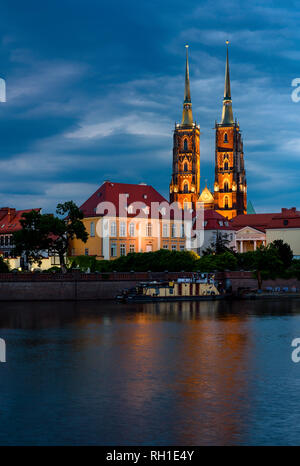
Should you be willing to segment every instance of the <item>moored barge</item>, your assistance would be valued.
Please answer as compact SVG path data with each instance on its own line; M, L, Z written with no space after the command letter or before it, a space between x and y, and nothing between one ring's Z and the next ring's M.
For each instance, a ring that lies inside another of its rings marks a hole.
M116 296L117 301L122 302L151 302L168 301L209 300L224 299L225 295L218 282L215 281L215 275L206 273L208 274L197 274L192 278L180 278L176 281L160 281L144 282L138 283L135 287L128 289L124 289L120 295Z

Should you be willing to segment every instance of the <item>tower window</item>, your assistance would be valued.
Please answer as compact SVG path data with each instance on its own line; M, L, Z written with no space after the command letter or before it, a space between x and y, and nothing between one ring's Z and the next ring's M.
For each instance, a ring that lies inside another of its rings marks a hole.
M229 188L227 180L224 184L224 192L229 192Z
M224 200L224 207L227 208L228 208L228 197L226 196Z
M227 160L224 164L224 170L228 170L228 162Z
M185 183L184 186L183 192L186 193L188 193L188 183Z
M184 150L187 151L188 149L188 143L187 139L184 139Z
M228 143L228 136L226 132L224 135L224 143Z
M184 165L184 172L187 172L188 170L188 165L186 162Z

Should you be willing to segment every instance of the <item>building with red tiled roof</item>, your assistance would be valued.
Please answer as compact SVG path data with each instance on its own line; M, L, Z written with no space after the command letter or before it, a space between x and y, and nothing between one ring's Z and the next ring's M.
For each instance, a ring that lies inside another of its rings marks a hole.
M193 224L196 236L192 249L200 255L202 254L204 250L210 247L212 243L214 243L218 234L222 235L223 238L229 240L228 247L235 248L235 230L232 226L230 221L215 210L201 210L197 213L196 211L195 220L199 214L201 216L201 220L197 219Z
M236 231L236 243L238 251L243 252L254 250L261 245L269 244L276 239L281 239L289 244L293 250L295 256L300 256L300 212L294 207L290 209L282 208L280 213L269 213L245 215L240 215L231 220L231 225Z
M151 206L155 203L164 203L169 204L167 200L151 186L144 183L137 184L119 183L105 181L99 188L87 201L83 203L80 207L85 217L94 217L95 214L100 216L104 214L99 206L102 202L110 203L116 208L116 216L124 215L125 211L129 215L134 216L138 213L129 208L134 203L140 203L141 210L140 214L143 215L143 209L146 209L145 215L148 215L147 212L151 215L155 215L155 212L151 212Z
M266 240L267 244L279 239L289 244L294 254L294 258L300 258L300 212L294 207L290 208L292 209L282 208L280 213L274 215L270 221L266 228Z
M84 214L83 222L89 235L87 243L74 239L70 243L70 256L87 255L95 256L99 259L113 259L127 254L131 252L148 252L160 249L183 250L185 246L184 226L182 220L182 210L178 206L175 210L171 209L169 202L151 186L144 183L137 184L119 183L106 181L97 190L80 208Z
M33 210L40 211L40 208L36 209L17 210L14 208L6 207L2 207L0 210L0 253L5 257L10 257L12 252L13 246L12 237L13 233L21 229L20 221L24 213L28 213Z

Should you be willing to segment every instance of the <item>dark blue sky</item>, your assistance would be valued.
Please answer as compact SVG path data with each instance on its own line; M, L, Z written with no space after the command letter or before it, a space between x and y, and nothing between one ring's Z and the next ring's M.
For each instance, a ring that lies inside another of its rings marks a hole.
M172 134L175 120L180 122L184 89L185 43L189 43L191 89L194 117L201 126L201 188L207 182L212 188L214 172L214 121L220 119L224 84L225 40L230 39L230 57L233 109L243 132L249 197L258 211L278 211L282 207L299 206L300 142L300 104L292 101L292 80L300 76L300 6L298 2L216 0L212 2L167 0L112 2L64 0L1 2L0 30L0 76L7 80L7 103L0 103L0 204L20 208L43 207L44 211L53 211L58 202L72 199L81 204L105 179L135 183L144 182L151 184L167 197L172 158Z

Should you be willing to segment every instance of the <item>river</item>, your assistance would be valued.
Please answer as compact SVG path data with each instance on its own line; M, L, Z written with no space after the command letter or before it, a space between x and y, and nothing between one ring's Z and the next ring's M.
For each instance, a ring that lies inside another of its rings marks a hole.
M1 303L0 318L0 337L6 341L6 362L0 363L0 445L196 445L300 445L300 365L291 361L291 341L300 335L300 301L290 299L280 302L273 301L154 303L125 305L106 302L91 302Z

